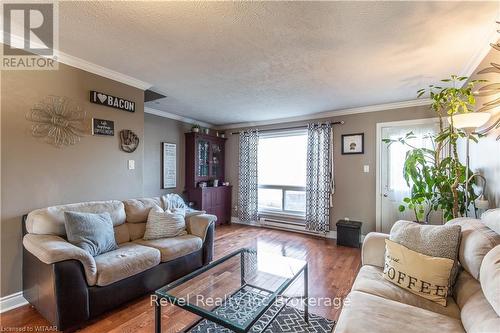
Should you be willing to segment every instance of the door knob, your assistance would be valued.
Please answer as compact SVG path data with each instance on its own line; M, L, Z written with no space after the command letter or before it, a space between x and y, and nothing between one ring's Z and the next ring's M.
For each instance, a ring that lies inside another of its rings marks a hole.
M388 197L388 193L383 193L384 198L385 197Z

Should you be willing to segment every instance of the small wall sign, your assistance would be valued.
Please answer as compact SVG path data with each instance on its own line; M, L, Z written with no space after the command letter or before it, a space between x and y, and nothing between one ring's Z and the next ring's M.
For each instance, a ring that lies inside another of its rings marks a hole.
M176 156L176 143L170 143L162 142L162 189L175 188L176 186L176 165L177 161Z
M99 92L95 91L90 91L90 102L97 104L106 106L130 112L135 112L135 102L131 101L118 97L113 96Z
M115 136L114 135L114 121L93 118L92 121L92 135Z

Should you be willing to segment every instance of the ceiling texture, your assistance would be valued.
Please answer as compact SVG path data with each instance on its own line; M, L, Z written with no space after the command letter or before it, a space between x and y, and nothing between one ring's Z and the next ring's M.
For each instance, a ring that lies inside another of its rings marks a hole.
M59 2L59 48L63 52L152 84L153 89L168 96L152 106L156 109L218 125L304 116L326 111L403 101L414 100L418 89L454 73L463 74L481 49L485 48L494 29L499 10L498 2L140 2Z

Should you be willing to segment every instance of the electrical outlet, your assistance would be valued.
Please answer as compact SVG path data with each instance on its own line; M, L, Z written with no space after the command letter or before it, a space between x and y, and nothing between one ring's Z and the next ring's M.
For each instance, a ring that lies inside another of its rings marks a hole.
M135 160L128 160L128 169L130 170L134 170L135 168Z
M363 169L364 173L369 173L369 169L370 169L369 165L364 165L364 168Z

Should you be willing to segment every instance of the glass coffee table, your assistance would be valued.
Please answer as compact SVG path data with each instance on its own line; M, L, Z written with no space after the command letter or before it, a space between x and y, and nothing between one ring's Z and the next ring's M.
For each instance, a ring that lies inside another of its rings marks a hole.
M262 330L263 333L267 327L293 297L285 297L284 292L303 272L304 284L304 293L300 298L304 300L304 320L308 323L308 265L305 261L246 248L239 250L209 264L163 287L155 292L156 299L155 306L155 329L156 333L161 333L161 305L172 304L198 315L202 318L184 330L187 332L205 319L239 333L248 332L264 313L274 304L280 306Z

